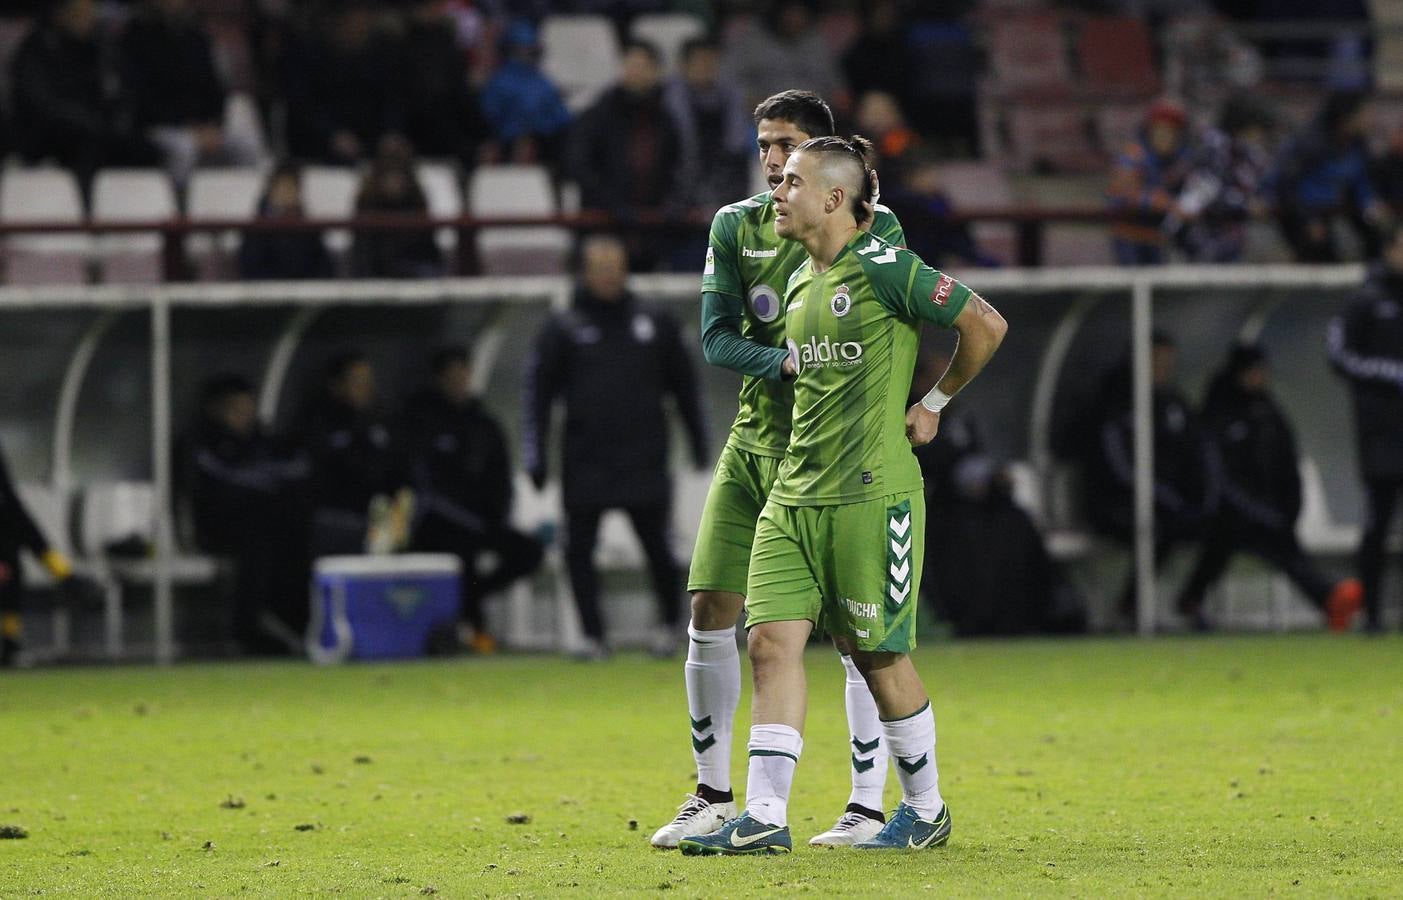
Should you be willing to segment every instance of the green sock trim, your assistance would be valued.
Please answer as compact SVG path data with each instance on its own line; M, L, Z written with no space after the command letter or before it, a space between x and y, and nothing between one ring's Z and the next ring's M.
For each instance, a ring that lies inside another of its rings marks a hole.
M919 709L909 715L890 720L884 719L878 719L885 724L889 724L908 720L917 716L924 712L930 708L929 698Z
M771 756L786 757L797 763L797 756L786 752L773 750L757 749L749 750L749 756Z

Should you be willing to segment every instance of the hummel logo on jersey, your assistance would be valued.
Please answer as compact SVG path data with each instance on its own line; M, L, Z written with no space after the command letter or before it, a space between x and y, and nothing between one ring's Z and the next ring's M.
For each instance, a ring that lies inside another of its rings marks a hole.
M945 306L956 282L950 275L942 275L930 297L931 302L938 306Z
M746 247L741 249L743 257L752 258L773 258L777 256L778 252L778 248L774 248L765 250L759 250Z
M837 342L825 335L821 337L811 337L806 343L797 345L800 361L803 369L837 366L842 367L854 365L861 363L864 351L861 343L853 341Z
M885 246L885 251L875 256L879 250L883 250L884 246L880 239L874 237L869 245L857 254L869 257L872 262L879 265L894 262L897 258L896 248L891 246Z
M804 304L802 297L792 302L785 308L790 312L796 311L802 308Z
M730 835L730 842L733 847L740 848L748 846L758 841L782 831L783 827L770 827L744 835L740 833L741 829L737 827Z

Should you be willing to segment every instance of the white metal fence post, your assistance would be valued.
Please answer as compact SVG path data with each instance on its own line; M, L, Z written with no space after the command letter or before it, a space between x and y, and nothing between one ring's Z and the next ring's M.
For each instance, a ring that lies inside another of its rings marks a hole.
M1152 368L1152 285L1146 276L1135 278L1132 292L1133 374L1134 470L1134 554L1137 630L1141 636L1154 634L1157 605L1155 591L1154 458Z
M159 290L153 298L151 306L152 423L152 462L154 501L152 528L155 548L154 595L155 623L155 657L158 664L169 665L174 659L173 586L172 581L173 530L171 520L171 484L172 480L171 439L170 302Z

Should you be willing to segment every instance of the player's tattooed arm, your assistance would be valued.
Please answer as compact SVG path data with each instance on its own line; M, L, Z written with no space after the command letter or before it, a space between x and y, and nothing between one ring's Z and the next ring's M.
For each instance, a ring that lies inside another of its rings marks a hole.
M907 438L915 446L920 446L934 439L939 429L941 410L951 397L972 380L985 366L1002 341L1007 329L1007 323L995 309L978 295L972 293L953 324L958 336L957 348L949 366L932 391L908 409L906 419Z
M973 293L953 324L958 336L958 344L948 369L937 383L937 389L951 397L970 382L983 369L1000 345L1007 332L1007 323L1000 313L978 294Z

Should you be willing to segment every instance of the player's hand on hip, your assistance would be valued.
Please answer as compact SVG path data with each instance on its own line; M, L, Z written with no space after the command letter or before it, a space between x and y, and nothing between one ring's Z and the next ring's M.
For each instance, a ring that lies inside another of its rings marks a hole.
M906 434L913 447L925 445L935 438L939 428L941 413L931 411L922 404L918 402L909 408L906 417Z

